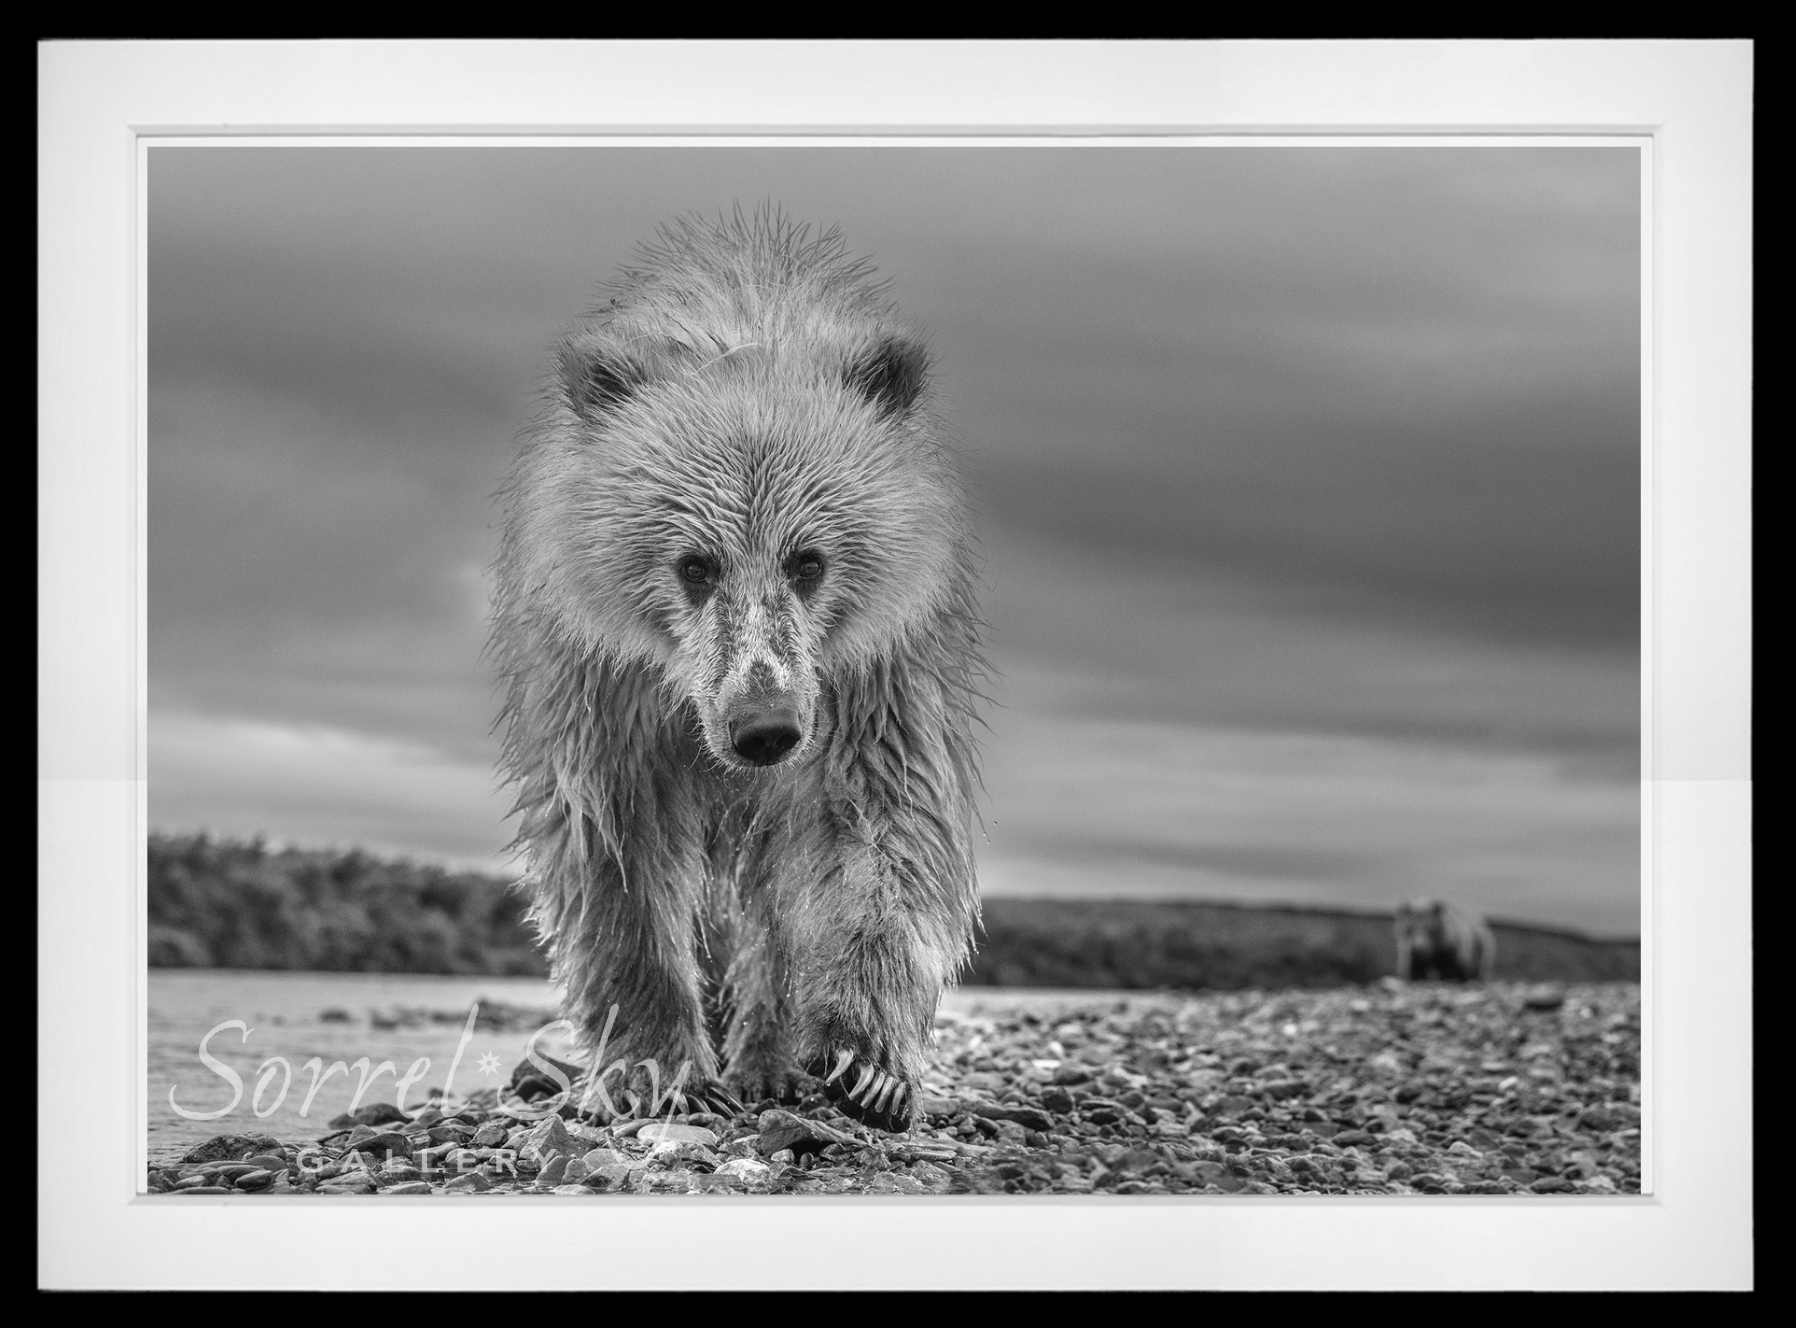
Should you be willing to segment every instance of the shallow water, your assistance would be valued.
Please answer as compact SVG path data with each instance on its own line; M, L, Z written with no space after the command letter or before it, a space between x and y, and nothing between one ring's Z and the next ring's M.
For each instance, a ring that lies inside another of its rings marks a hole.
M317 1138L357 1099L365 1056L368 1085L359 1102L395 1102L400 1078L415 1073L403 1103L415 1107L432 1087L450 1087L458 1094L504 1083L525 1054L532 1035L554 1020L558 992L541 979L221 970L152 970L149 975L148 1066L148 1138L150 1159L161 1162L216 1133L261 1131L291 1143ZM973 1015L1021 1008L1045 1013L1070 1006L1132 1004L1163 999L1150 993L971 988L949 993L943 1009ZM470 1006L493 1003L542 1010L542 1018L508 1031L475 1029L456 1060ZM374 1019L408 1009L442 1017L411 1026L378 1027ZM566 1029L542 1032L535 1045L553 1057L571 1054ZM203 1039L205 1053L238 1076L241 1090L200 1058ZM193 1120L176 1109L218 1115ZM325 1011L342 1012L347 1020L325 1020ZM249 1030L220 1027L238 1020ZM258 1095L258 1075L267 1075Z

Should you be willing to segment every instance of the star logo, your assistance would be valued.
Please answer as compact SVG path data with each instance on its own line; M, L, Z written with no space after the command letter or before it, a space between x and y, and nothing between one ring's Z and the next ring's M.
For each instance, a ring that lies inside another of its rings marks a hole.
M499 1073L500 1065L500 1057L495 1053L483 1053L478 1059L477 1067L480 1074L490 1077Z

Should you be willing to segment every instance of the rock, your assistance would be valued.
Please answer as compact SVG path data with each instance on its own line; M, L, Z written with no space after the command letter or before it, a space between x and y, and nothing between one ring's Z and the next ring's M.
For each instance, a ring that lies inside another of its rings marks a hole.
M583 1183L588 1189L605 1188L617 1188L628 1183L633 1174L645 1170L641 1166L621 1163L604 1165L596 1168L585 1178Z
M749 1158L735 1158L725 1162L717 1168L717 1174L737 1177L746 1182L767 1179L772 1175L772 1167L765 1163Z
M225 1160L236 1161L247 1155L281 1151L281 1143L267 1134L254 1133L239 1135L233 1134L219 1135L191 1148L183 1156L183 1161L189 1163L203 1163Z
M382 1193L393 1195L408 1195L431 1194L431 1187L428 1183L421 1181L411 1181L397 1184L383 1190Z
M614 1149L600 1147L593 1149L583 1155L581 1160L591 1169L595 1170L601 1167L620 1164L626 1161L625 1157Z
M392 1123L409 1123L409 1117L392 1103L376 1102L364 1106L352 1113L342 1113L328 1123L333 1128L346 1128L358 1125L375 1126Z
M592 1194L592 1190L585 1185L574 1183L557 1185L550 1188L552 1194L584 1196Z
M1074 1108L1074 1099L1065 1087L1056 1085L1045 1088L1039 1096L1044 1109L1057 1115L1069 1114Z
M1014 1122L1028 1129L1043 1131L1052 1128L1052 1118L1039 1109L1025 1105L987 1102L973 1102L964 1104L969 1113L989 1120Z
M275 1153L264 1153L250 1155L244 1159L244 1164L254 1167L264 1168L273 1171L284 1170L290 1165L282 1155Z
M376 1188L374 1180L366 1171L356 1170L320 1183L316 1191L321 1194L340 1195L346 1194L357 1195L371 1193Z
M248 1191L260 1190L272 1183L277 1173L266 1169L257 1169L235 1177L233 1183L237 1189Z
M346 1023L353 1022L353 1016L346 1010L340 1008L332 1007L321 1011L318 1017L320 1022L329 1023Z
M543 1166L537 1177L537 1184L544 1186L552 1186L560 1183L570 1162L574 1160L571 1154L563 1153L551 1157Z
M1541 1194L1573 1192L1577 1187L1571 1181L1559 1176L1545 1176L1531 1182L1527 1188L1534 1193Z
M1053 1084L1063 1086L1071 1086L1090 1082L1094 1076L1088 1067L1076 1064L1063 1064L1053 1073Z
M656 1122L646 1125L636 1134L639 1139L657 1142L667 1141L715 1146L719 1143L719 1136L710 1129L689 1124L665 1123Z
M390 1154L410 1159L413 1151L410 1141L404 1134L394 1131L383 1131L367 1125L357 1125L344 1144L346 1149L381 1157Z
M229 1187L217 1185L202 1185L190 1188L174 1190L171 1194L184 1196L189 1195L225 1195L233 1192Z
M572 1153L577 1155L586 1151L590 1145L585 1145L571 1133L565 1123L558 1117L550 1117L542 1122L526 1137L523 1148L544 1159L560 1154Z
M762 1113L759 1119L759 1141L757 1147L764 1156L771 1156L783 1150L790 1150L795 1154L820 1151L830 1143L854 1144L853 1138L834 1130L820 1122L803 1117L782 1109L774 1109Z
M491 1182L483 1175L477 1171L470 1171L447 1183L444 1188L445 1193L482 1193L491 1189Z
M1566 998L1565 990L1556 984L1546 983L1528 988L1523 995L1523 1004L1526 1009L1540 1011L1552 1011L1562 1007Z
M920 1194L925 1192L925 1187L921 1181L911 1176L893 1172L878 1172L873 1175L866 1188L868 1193L903 1194Z
M421 1170L440 1170L446 1166L446 1157L461 1150L460 1145L452 1143L443 1143L414 1151L412 1160Z
M487 1122L478 1128L468 1140L469 1146L477 1148L486 1147L505 1147L509 1133L508 1127L504 1122L495 1120Z
M1308 1091L1308 1085L1304 1081L1293 1078L1279 1078L1265 1080L1259 1086L1259 1091L1277 1100L1287 1099L1301 1095Z

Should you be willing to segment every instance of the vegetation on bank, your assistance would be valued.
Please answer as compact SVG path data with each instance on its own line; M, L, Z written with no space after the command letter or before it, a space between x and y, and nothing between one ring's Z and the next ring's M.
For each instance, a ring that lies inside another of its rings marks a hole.
M264 843L154 833L149 841L149 961L152 966L534 976L548 971L524 915L524 902L504 879L349 851L268 848ZM990 899L984 905L984 931L968 985L1134 989L1220 989L1340 986L1367 983L1396 970L1390 915L1176 901ZM1639 979L1638 942L1600 941L1567 932L1496 921L1498 980L1583 982Z
M261 840L243 842L192 835L151 835L148 847L148 955L150 966L491 975L546 975L547 969L524 915L524 902L504 879L401 860L382 859L354 850L269 849Z

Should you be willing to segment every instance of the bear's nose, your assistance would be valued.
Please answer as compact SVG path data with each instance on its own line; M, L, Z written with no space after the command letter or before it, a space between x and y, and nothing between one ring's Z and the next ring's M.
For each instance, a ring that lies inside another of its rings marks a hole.
M796 712L786 706L754 710L733 721L729 730L732 747L739 756L756 766L770 766L782 760L798 743L802 735Z

